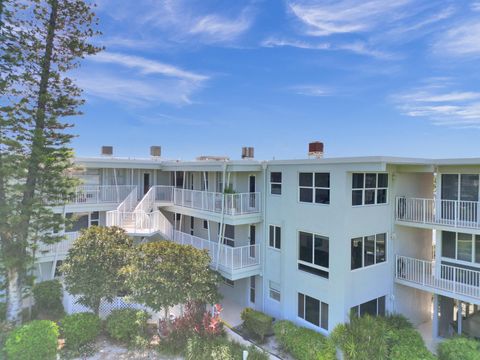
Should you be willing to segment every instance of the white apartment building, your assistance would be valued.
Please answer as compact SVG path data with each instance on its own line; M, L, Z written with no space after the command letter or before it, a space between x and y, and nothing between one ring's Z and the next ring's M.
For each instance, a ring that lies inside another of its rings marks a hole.
M461 331L480 338L480 194L479 189L480 159L451 159L441 160L381 157L322 158L323 144L311 143L310 148L312 159L255 161L252 148L244 148L241 160L212 157L202 157L194 161L169 161L156 156L146 159L127 159L105 156L94 158L77 158L78 175L84 182L70 203L56 210L62 214L77 217L75 227L66 230L67 239L55 245L43 246L38 253L37 277L44 281L58 275L57 269L81 228L95 225L120 226L140 241L169 240L207 250L212 258L212 268L218 270L225 280L221 286L225 313L238 320L241 308L249 306L269 314L278 319L287 319L327 334L338 324L348 321L350 314L370 314L401 313L416 325L431 322L434 337L447 337ZM153 155L159 155L158 149L153 148Z

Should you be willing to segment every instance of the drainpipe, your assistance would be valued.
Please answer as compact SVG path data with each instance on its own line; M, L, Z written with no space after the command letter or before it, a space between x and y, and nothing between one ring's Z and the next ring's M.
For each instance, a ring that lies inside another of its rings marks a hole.
M217 258L216 268L214 269L218 270L220 257L220 245L223 241L225 229L224 223L225 207L225 187L226 173L227 165L226 161L223 165L222 184L222 201L221 214L221 218L219 226L219 237L218 241Z

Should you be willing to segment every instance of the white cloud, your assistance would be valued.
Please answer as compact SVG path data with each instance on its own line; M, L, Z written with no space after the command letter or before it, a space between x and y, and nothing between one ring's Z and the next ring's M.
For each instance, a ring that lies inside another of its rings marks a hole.
M290 90L299 95L311 96L316 97L321 97L328 96L332 95L332 90L323 86L319 85L300 85L296 86L290 87Z
M304 41L299 40L277 39L279 38L270 37L261 42L261 46L266 47L292 47L311 50L331 50L331 43L319 43L315 44Z
M432 84L414 89L410 92L394 95L392 99L403 114L413 117L420 117L428 119L437 125L441 125L464 128L467 127L475 127L480 128L480 92L466 91L455 91L449 90L443 83L430 83Z
M471 57L476 57L480 56L480 20L473 20L475 21L466 22L454 26L439 37L433 47L434 52L440 55L445 55Z
M480 11L480 1L473 1L471 5L471 8L472 10L477 12Z
M249 29L253 20L243 12L238 18L230 19L213 14L204 16L195 21L189 31L190 34L199 35L205 38L210 42L219 42L230 41L235 39Z

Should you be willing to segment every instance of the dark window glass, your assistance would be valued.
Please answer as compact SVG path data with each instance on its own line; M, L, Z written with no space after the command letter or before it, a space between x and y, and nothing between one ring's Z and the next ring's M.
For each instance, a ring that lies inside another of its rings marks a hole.
M305 296L305 320L317 326L319 326L320 322L320 301L314 298L307 296Z
M457 248L457 260L467 261L471 262L472 260L473 243L472 234L458 233Z
M363 316L367 314L371 315L372 316L376 316L377 314L377 299L375 299L370 301L369 301L360 305L360 315Z
M372 236L368 236L364 238L364 266L368 266L374 264L375 260L374 253L375 240L375 236L374 235Z
M455 256L455 248L456 234L452 232L443 231L442 234L442 257L453 258L454 260Z
M193 217L189 218L191 219L190 222L190 228L193 229L194 227L194 218Z
M280 184L271 184L271 194L277 195L281 195L282 185Z
M385 316L386 311L385 306L385 296L381 296L383 297L378 298L378 315L381 316Z
M321 270L307 265L302 264L298 264L298 269L315 275L320 276L327 279L329 278L329 274L328 271Z
M203 222L203 227L204 229L208 229L208 222L209 221L205 220Z
M325 204L329 204L330 200L330 190L326 189L315 189L315 202L318 203Z
M315 173L315 187L322 187L329 188L330 186L330 174L328 173Z
M278 249L282 248L281 247L281 228L279 227L275 227L275 237L276 242L275 247Z
M281 183L282 181L282 173L280 172L272 172L270 177L270 181L276 183Z
M462 174L460 177L460 200L467 201L473 201L477 202L479 198L478 199L479 191L479 176L475 174L476 175L466 174Z
M359 315L359 306L355 306L350 309L351 316L352 315L354 317L358 317Z
M378 263L386 261L386 234L378 234L376 237L376 263Z
M388 174L384 174L380 173L378 175L378 187L380 188L384 188L388 187Z
M298 316L301 318L305 318L305 312L304 295L300 293L298 293Z
M313 235L308 233L300 232L299 235L299 252L300 260L311 263L313 262L313 257L312 259L313 251Z
M269 244L272 248L273 247L275 246L274 237L274 226L270 226L269 231Z
M352 188L356 189L360 189L364 187L364 174L362 173L354 173L352 176Z
M299 173L299 184L300 186L304 186L313 187L313 173Z
M458 175L456 174L442 174L441 183L441 195L442 199L451 200L458 200Z
M328 310L328 304L322 302L321 305L321 328L328 330L328 317L329 319Z
M368 204L375 204L375 190L365 190L365 202L363 202L367 205Z
M75 215L72 213L66 213L66 218L72 221L66 229L67 232L75 232L88 228L89 224L89 219L88 215Z
M480 263L480 235L475 235L475 262Z
M362 205L363 201L362 196L363 198L363 191L361 190L353 190L352 193L352 205Z
M387 203L387 190L385 189L381 189L377 190L377 204Z
M327 268L329 267L329 239L321 236L315 235L315 253L314 257L315 261L315 265L321 266Z
M363 267L362 266L362 258L363 254L362 243L362 238L355 238L351 240L351 270L359 268Z
M376 186L376 178L377 174L375 173L369 173L365 174L365 188L375 188Z
M58 277L62 276L61 267L63 263L63 261L62 260L58 260L56 263L55 268L54 277Z
M300 188L300 201L303 202L313 202L313 188Z

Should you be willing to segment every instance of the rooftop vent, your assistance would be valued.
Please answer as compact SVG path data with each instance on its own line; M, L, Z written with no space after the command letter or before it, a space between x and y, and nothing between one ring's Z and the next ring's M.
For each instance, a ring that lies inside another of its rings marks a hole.
M308 154L309 157L312 158L323 158L324 152L324 144L321 142L315 141L317 142L313 142L309 143Z
M160 157L161 155L161 146L151 146L150 149L150 155L153 157Z
M113 146L102 146L101 149L101 155L104 156L112 156L113 154Z
M242 147L242 159L253 159L254 157L254 148L252 147Z

